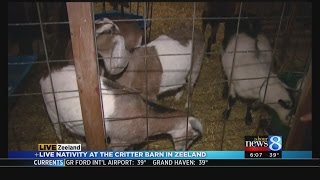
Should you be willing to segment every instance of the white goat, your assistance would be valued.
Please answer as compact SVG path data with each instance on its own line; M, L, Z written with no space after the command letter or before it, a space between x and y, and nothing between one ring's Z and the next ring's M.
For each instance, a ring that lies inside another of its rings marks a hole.
M135 89L144 95L148 94L148 100L157 100L158 97L168 92L179 91L176 95L176 99L179 100L183 92L181 88L185 86L187 82L191 82L190 95L192 95L194 87L200 71L205 50L205 42L203 33L199 30L195 29L193 38L194 42L192 45L192 28L184 26L178 26L172 29L168 34L159 36L158 38L146 45L146 47L142 46L131 52L125 47L125 39L120 35L121 31L111 20L104 18L95 22L100 25L100 28L96 28L97 44L98 53L103 57L105 66L111 80L113 76L117 76L116 81L125 86ZM146 56L147 66L145 68L145 54ZM190 81L189 73L191 73L191 79ZM146 81L146 71L148 80ZM193 46L193 53L191 57L192 50ZM148 86L148 90L146 90L146 86Z
M222 63L225 74L231 82L229 86L229 100L228 107L224 113L225 118L228 119L232 106L234 105L236 96L246 99L257 100L262 102L277 112L280 119L286 126L292 105L292 101L286 88L289 88L280 80L279 80L276 74L270 71L270 77L267 84L267 79L272 59L272 50L268 39L263 34L259 33L256 39L249 36L245 33L239 33L237 37L235 35L231 38L226 47L226 50L222 56ZM251 111L252 106L249 102L245 120L246 124L250 124L252 122ZM233 73L231 78L231 76L233 60L234 58ZM237 38L237 45L235 47L236 39ZM261 79L253 79L255 78L263 78ZM267 86L267 92L265 92Z
M106 137L109 147L114 150L123 150L128 148L132 145L138 144L144 142L148 137L160 134L167 134L171 135L176 150L185 150L190 147L194 140L202 135L202 126L198 119L191 116L187 117L187 114L181 111L167 108L150 102L146 106L146 100L135 92L122 90L123 87L105 78L101 77L102 98ZM41 78L40 83L46 108L54 127L57 137L61 140L61 133L59 127L55 105L57 103L60 121L69 131L76 135L85 136L83 124L77 83L75 69L73 65L69 65L51 72L52 79L55 93L53 93L50 79L48 75ZM146 122L146 108L148 108L148 126ZM56 101L54 101L53 94L55 95Z

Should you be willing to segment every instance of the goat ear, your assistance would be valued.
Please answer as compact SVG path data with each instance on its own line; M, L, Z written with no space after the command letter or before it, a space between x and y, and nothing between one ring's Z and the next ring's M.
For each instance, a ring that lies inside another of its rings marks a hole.
M96 33L99 34L106 31L106 29L108 33L120 33L120 29L119 28L116 24L109 19L107 18L102 18L104 19L99 19L95 21L96 29Z
M278 105L279 103L283 108L287 109L291 109L293 106L292 102L290 101L285 101L281 99L279 99L278 101Z

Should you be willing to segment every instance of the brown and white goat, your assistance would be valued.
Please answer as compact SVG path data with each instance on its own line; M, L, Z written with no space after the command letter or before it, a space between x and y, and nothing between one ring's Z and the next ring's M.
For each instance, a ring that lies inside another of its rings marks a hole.
M112 150L124 150L135 144L144 143L148 137L160 134L167 134L171 135L174 145L175 150L187 150L195 140L202 135L203 130L200 121L194 117L190 116L183 112L178 110L172 109L147 101L135 92L127 90L123 90L123 87L101 76L100 80L102 92L102 102L106 140ZM69 65L54 71L51 71L51 75L55 92L53 93L49 75L42 77L40 83L46 108L54 127L57 136L61 141L61 133L59 127L55 105L56 104L58 109L60 121L68 130L74 134L81 136L85 136L79 96L75 70L74 65ZM148 108L148 117L145 115ZM54 94L56 101L54 101L53 94Z
M139 26L137 22L133 21L122 21L124 20L120 17L114 17L113 20L122 20L120 21L116 21L114 22L118 27L121 33L119 34L124 37L126 47L130 50L131 50L134 48L139 47L142 43L143 31ZM65 52L65 59L73 59L73 57L72 46L71 41L69 41ZM100 27L101 26L100 24L96 24L96 29Z
M175 99L179 100L183 92L182 88L187 85L187 81L191 83L189 92L192 97L194 87L200 72L205 49L205 42L203 33L199 29L195 29L193 37L192 36L192 28L185 25L177 26L171 29L168 34L162 35L145 46L138 47L131 53L125 46L125 39L120 35L121 31L119 27L109 19L105 18L95 22L101 26L96 29L97 43L97 49L99 54L103 57L106 70L110 78L116 76L116 81L122 85L136 90L147 96L149 100L155 101L161 95L171 92L178 92Z

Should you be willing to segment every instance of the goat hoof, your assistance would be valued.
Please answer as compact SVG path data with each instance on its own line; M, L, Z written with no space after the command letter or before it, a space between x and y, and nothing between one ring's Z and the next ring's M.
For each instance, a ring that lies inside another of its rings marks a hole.
M225 110L223 113L223 118L224 120L228 120L230 115L230 110Z

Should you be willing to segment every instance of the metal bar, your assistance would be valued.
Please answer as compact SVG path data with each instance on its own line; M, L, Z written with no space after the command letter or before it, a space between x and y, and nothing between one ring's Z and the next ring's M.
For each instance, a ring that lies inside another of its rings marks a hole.
M275 51L277 47L279 33L281 28L282 20L283 14L284 16L284 11L286 6L286 2L284 2L283 8L279 24L276 38L273 52L272 57L274 57ZM265 99L268 87L269 80L271 73L272 65L273 63L275 58L272 58L272 60L269 67L268 78L266 80L266 86L263 99L262 103L263 102L264 104L265 100Z
M69 24L69 22L43 22L39 23L9 23L8 26L24 26L37 25L41 25L39 24L44 25L49 25L64 24Z
M41 34L43 42L45 54L47 66L49 73L50 80L52 91L53 92L55 92L53 84L53 82L51 74L51 70L50 68L48 56L47 49L45 41L44 31L42 21L40 10L39 2L36 3L37 7L37 8L39 20L41 32ZM53 98L55 103L55 107L57 114L57 118L59 125L60 132L62 132L61 124L60 121L58 108L57 106L55 94L53 94ZM62 141L64 144L64 139L62 136Z
M137 10L136 14L138 17L139 13L139 5L140 5L138 1L137 3Z
M235 54L237 46L238 35L239 33L240 19L242 11L242 1L240 4L239 10L240 9L239 11L237 27L235 43L235 45L234 50L235 48L233 55L233 59L231 69L230 76L228 84L229 88L228 97L229 100L230 94L230 87L232 86L230 86L232 82L233 74L234 64L235 58ZM221 150L223 149L223 145L224 133L223 133L222 138L221 147L220 145ZM225 132L226 124L225 120L224 122L223 120L223 132L224 132Z
M113 95L111 94L102 92L102 90L112 90L112 88L102 89L101 86L101 81L100 68L98 54L96 39L97 38L93 38L94 43L95 55L96 56L95 59L96 67L98 75L98 86L100 94L99 99L100 97L100 103L102 119L104 119L104 108L103 99L103 95ZM94 35L96 31L94 21L95 23L95 19L94 15L92 15L93 29L93 31ZM105 121L103 121L103 130L105 134L107 133L106 130L105 125ZM91 11L94 12L94 7L92 2L91 9ZM105 2L103 2L104 8L104 12L106 12ZM107 142L106 144L106 148L108 148L107 146ZM102 59L103 61L103 58Z
M156 20L154 21L161 20L191 20L194 18L181 18L165 17L161 17L155 18L149 17L151 18L146 18L147 21ZM208 17L204 18L200 17L196 17L193 19L198 20L206 19L211 20L219 20L238 19L238 17ZM25 26L36 25L40 25L40 23L9 23L8 26ZM279 19L278 15L274 17L241 17L241 19ZM42 22L43 25L66 24L70 24L69 23L68 21L62 21L60 22ZM121 19L117 19L119 20L113 20L114 22L127 21L143 21L145 20L139 19L125 19L127 20ZM312 16L297 16L296 19L312 19ZM290 17L283 17L283 19L287 19Z
M151 34L152 20L147 21L149 22L149 26L148 37L149 42L150 40ZM152 17L153 11L152 13L153 9L153 2L149 2L151 3L151 9L150 7L151 10L150 15L150 19L152 19Z
M196 6L196 2L194 2L193 5L193 13L192 28L192 32L191 43L192 41L191 48L191 65L190 69L188 85L187 94L187 110L186 133L186 139L188 138L188 127L190 111L190 90L192 83L192 75L193 63L193 55L194 39L195 23L194 16L195 18ZM186 145L185 149L187 149L187 147L188 141L186 140Z
M147 150L149 150L149 126L148 117L149 113L148 108L149 110L148 105L148 77L147 73L148 73L147 69L148 65L147 63L147 59L146 54L147 56L147 51L146 34L147 36L146 31L146 21L144 18L144 38L145 36L144 41L145 41L144 44L144 51L145 49L144 53L145 57L144 58L145 62L144 60L145 68L145 77L146 93L146 97L147 101L145 102L146 108L146 119L147 135L147 141L146 139L147 145ZM145 1L144 6L144 17L146 17L147 7L146 8L147 3Z

